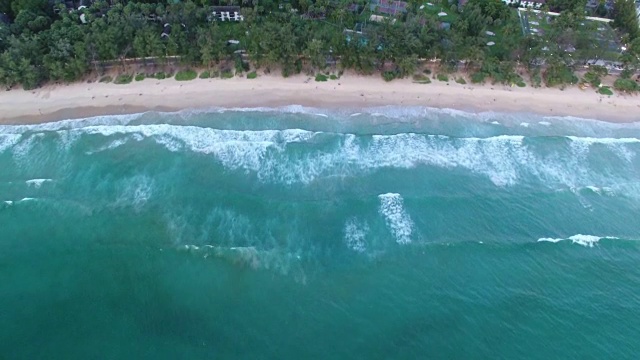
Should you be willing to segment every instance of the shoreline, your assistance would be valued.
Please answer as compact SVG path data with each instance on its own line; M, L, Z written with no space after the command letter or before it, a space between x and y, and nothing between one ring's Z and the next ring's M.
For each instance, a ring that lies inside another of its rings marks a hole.
M503 113L529 113L544 116L570 116L619 123L640 121L640 98L615 94L611 97L598 94L592 89L583 90L573 87L562 90L550 88L512 87L501 85L485 85L459 84L454 81L444 82L434 80L429 84L417 84L408 79L402 79L386 82L378 77L347 74L340 79L317 83L312 77L301 75L285 78L275 75L263 75L254 80L238 77L227 79L199 79L181 82L172 78L164 80L148 79L123 85L99 83L76 83L68 85L50 85L30 91L14 90L0 93L0 124L30 124L97 116L139 113L150 111L173 112L185 109L282 107L294 104L314 108L351 108L358 109L382 106L418 106L443 109L447 108L474 113L490 112Z

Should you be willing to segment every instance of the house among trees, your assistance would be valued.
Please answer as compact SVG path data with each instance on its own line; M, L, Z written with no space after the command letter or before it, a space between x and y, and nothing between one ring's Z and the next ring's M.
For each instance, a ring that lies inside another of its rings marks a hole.
M546 0L522 0L524 1L518 0L503 0L501 1L507 5L516 5L521 8L527 8L540 9L546 2Z
M385 21L388 21L389 18L388 17L372 14L369 19L369 21L375 22L379 22L381 23ZM390 22L391 24L395 24L396 20L397 19L391 19Z
M171 33L171 26L169 23L165 23L163 27L163 30L161 34L161 38L169 38L169 37Z
M50 5L53 9L54 13L58 14L61 10L62 5L63 6L67 9L75 9L75 5L73 0L50 0L49 3Z
M355 14L360 14L363 9L363 8L364 7L359 4L355 3L351 3L347 8L348 11Z
M407 10L407 3L402 1L377 0L372 0L370 3L371 10L379 13L391 15L395 15L405 13Z
M212 8L212 12L209 17L209 21L234 21L238 22L244 20L244 17L240 13L240 6L216 6Z
M4 13L0 13L0 28L2 28L2 27L10 24L10 17L6 14Z

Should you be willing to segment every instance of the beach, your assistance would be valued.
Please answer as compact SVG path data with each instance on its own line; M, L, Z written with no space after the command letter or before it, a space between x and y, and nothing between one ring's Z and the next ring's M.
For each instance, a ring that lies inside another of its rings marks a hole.
M487 84L483 85L459 84L452 79L448 82L442 82L435 79L429 84L418 84L409 79L403 79L386 82L376 76L362 76L348 74L336 80L317 82L311 77L301 75L284 78L278 75L263 75L254 80L238 77L230 79L198 79L182 82L171 79L162 80L148 79L123 85L87 82L64 85L47 85L41 88L27 91L16 89L2 93L0 97L0 123L34 123L96 116L134 113L148 111L174 111L188 108L205 109L218 107L233 108L274 107L293 105L323 108L358 108L389 105L396 106L421 106L435 108L449 108L472 112L491 112L530 113L548 116L571 116L615 122L630 122L638 120L639 101L638 96L617 94L611 97L598 94L592 89L583 90L573 87L562 90L558 89L526 87L522 88Z

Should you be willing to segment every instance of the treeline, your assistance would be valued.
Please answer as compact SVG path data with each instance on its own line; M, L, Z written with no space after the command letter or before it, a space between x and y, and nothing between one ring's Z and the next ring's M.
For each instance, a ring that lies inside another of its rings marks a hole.
M410 1L406 12L379 23L368 21L362 30L364 1L336 0L296 0L284 2L247 0L228 0L221 4L204 0L197 2L97 1L81 11L67 9L64 4L40 0L3 0L0 8L11 20L11 24L0 24L0 84L10 88L19 84L28 90L50 81L71 82L79 80L91 71L102 72L107 64L119 64L126 70L125 59L140 58L143 64L161 65L177 57L182 65L204 67L209 69L246 66L246 60L255 68L278 69L285 76L296 73L320 71L331 65L365 74L383 71L386 78L410 76L419 69L420 59L436 59L444 71L467 70L475 81L494 81L513 84L521 81L520 74L525 70L534 84L560 85L575 82L574 67L587 59L598 59L610 50L596 36L593 21L585 25L584 10L579 7L565 9L542 36L524 36L517 13L497 0L471 0L462 8L445 0L436 4L448 13L450 22L446 23L437 15L421 11L422 2ZM625 67L624 77L628 79L639 65L640 41L630 27L628 16L618 15L615 22L624 34L627 49L620 58ZM211 14L214 5L238 5L244 18L242 22L212 21ZM164 35L165 24L170 24L170 32Z

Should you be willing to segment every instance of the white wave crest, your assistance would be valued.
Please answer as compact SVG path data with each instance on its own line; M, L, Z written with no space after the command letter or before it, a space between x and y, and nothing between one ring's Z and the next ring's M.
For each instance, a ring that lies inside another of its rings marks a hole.
M566 137L574 142L585 144L587 145L600 144L621 144L640 143L640 139L634 138L606 138L584 137L568 136Z
M593 246L603 239L616 240L620 238L609 236L605 236L603 237L591 235L576 234L567 238L541 238L536 241L541 242L548 242L557 243L563 241L571 241L573 244L577 244L586 247L595 247Z
M379 212L385 219L387 226L394 236L398 244L407 244L411 243L411 236L413 232L414 223L409 215L404 208L403 199L399 194L395 193L379 194L378 196L380 203Z
M369 231L369 225L365 222L361 222L355 218L351 218L345 223L344 232L344 239L345 243L349 249L353 250L360 253L365 252L367 248L365 240L366 236Z
M0 153L12 147L19 142L22 135L18 134L0 134Z
M284 154L288 143L296 142L308 142L320 133L297 129L254 131L219 130L189 126L157 125L135 126L104 126L84 128L83 132L107 135L132 133L152 138L171 151L179 151L183 146L192 151L213 155L227 168L254 171L261 180L291 183L299 182L308 183L322 175L335 175L336 171L343 171L395 167L410 168L420 164L451 168L461 167L486 176L497 186L512 186L522 178L532 175L545 182L552 182L572 187L581 187L599 180L588 167L585 158L592 144L607 144L613 152L626 159L632 150L623 147L638 139L621 139L571 138L571 148L576 158L567 167L567 161L563 156L540 158L523 143L523 137L505 135L486 138L454 138L416 134L374 135L369 144L353 135L327 134L339 139L342 143L330 152L313 152L303 157L291 159Z
M308 183L322 176L348 176L354 173L388 167L397 168L410 168L421 165L463 169L487 177L497 186L512 186L527 178L528 182L534 179L555 187L559 185L571 188L581 188L595 183L610 187L615 179L600 169L590 168L588 156L592 145L600 143L625 162L627 167L634 168L635 144L640 142L637 138L591 138L567 137L572 156L567 156L564 149L556 147L565 145L556 143L548 153L542 154L529 143L536 144L536 138L526 142L522 136L503 135L485 138L455 138L446 136L405 133L389 135L357 136L353 134L322 133L296 129L252 131L221 130L203 127L157 124L153 125L94 125L57 131L66 147L84 134L108 136L120 135L107 147L120 147L122 136L136 140L150 138L170 151L191 151L213 156L227 169L254 172L260 180L265 182ZM28 153L34 136L32 135L12 145L16 153ZM311 151L291 153L288 145L298 142L311 143ZM316 145L323 147L317 150Z
M548 242L557 243L566 239L558 238L540 238L536 241L541 242Z
M12 153L14 158L19 161L23 161L27 159L31 151L37 143L37 140L41 139L44 135L41 133L37 133L35 134L21 136L20 140L12 146Z
M133 206L136 211L140 211L142 208L152 196L154 189L154 182L152 178L144 175L137 175L131 178L122 180L118 187L122 189L116 201L115 205Z
M24 182L29 186L33 187L37 189L41 187L44 183L54 181L51 179L46 179L42 178L44 179L31 179Z
M36 132L57 131L67 129L75 129L101 125L126 125L143 115L145 113L136 113L134 114L114 115L90 117L91 118L71 119L38 124L24 125L0 125L0 134L21 134L27 132Z
M609 187L608 187L587 186L586 186L581 189L587 190L598 195L602 195L611 196L615 195L615 193L613 189Z

